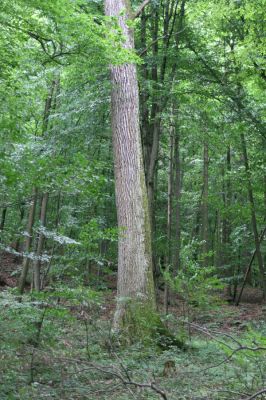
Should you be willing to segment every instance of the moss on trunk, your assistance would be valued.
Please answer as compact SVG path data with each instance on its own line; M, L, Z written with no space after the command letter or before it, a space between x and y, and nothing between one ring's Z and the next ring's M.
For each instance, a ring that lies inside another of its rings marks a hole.
M125 299L119 304L116 312L120 313L119 317L120 323L119 331L116 331L119 337L119 342L123 345L130 345L136 342L139 342L146 346L155 345L162 349L166 349L172 346L184 349L185 348L185 344L183 340L173 335L163 323L159 314L154 308L150 306L150 302L133 299Z

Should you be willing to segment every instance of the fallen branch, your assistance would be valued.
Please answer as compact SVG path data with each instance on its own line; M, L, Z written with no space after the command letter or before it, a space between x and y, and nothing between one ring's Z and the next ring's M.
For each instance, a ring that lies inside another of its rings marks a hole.
M262 389L256 393L249 397L242 400L252 400L261 395L265 393L266 393L266 388L264 388Z
M119 379L124 386L134 386L140 388L153 390L156 393L164 400L168 400L166 393L163 390L156 386L155 382L145 383L141 383L131 380L131 379L127 373L127 379L124 378L120 370L117 370L114 366L108 367L103 367L99 365L84 360L67 358L63 357L61 359L61 357L57 360L87 365L87 367L82 369L83 372L87 370L96 370L114 377L115 378Z
M200 372L204 372L210 369L216 368L225 363L226 363L232 359L234 355L240 351L250 351L254 352L261 351L266 351L266 347L260 346L253 347L249 346L242 345L240 341L233 337L232 335L218 331L212 331L208 330L205 328L194 323L191 323L187 321L182 321L185 323L189 325L193 328L203 333L218 343L221 344L231 350L231 354L230 354L225 358L218 363L204 369ZM238 347L235 348L221 340L217 339L216 335L224 336L226 337L233 341ZM247 399L245 400L249 400L251 399Z

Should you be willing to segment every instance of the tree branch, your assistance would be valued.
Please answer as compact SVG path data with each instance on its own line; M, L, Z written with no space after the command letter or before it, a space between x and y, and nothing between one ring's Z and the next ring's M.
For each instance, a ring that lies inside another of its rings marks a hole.
M265 393L266 393L266 388L263 389L249 397L244 400L252 400L261 395Z
M134 19L140 16L144 9L150 2L150 0L144 0L142 3L133 15L133 19Z

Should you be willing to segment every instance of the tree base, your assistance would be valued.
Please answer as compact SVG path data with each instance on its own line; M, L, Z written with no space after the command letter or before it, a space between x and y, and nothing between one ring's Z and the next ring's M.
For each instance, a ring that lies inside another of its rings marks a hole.
M166 350L173 346L177 347L180 349L186 349L185 342L181 339L174 336L163 323L158 313L155 308L146 302L142 302L130 299L129 301L118 304L114 319L113 332L119 336L119 342L123 345L130 345L137 342L140 342L145 345L149 345L154 344L163 350Z

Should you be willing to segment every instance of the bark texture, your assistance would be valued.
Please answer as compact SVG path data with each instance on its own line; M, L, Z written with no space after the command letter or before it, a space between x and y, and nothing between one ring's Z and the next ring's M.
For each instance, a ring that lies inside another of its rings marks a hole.
M147 194L145 180L139 122L139 96L136 65L132 64L125 64L117 66L111 66L112 98L112 122L115 174L116 200L118 224L121 231L118 246L118 301L114 321L114 329L118 330L126 325L132 324L132 308L128 306L131 302L139 299L145 306L145 310L156 310L152 269L151 234ZM131 14L129 3L125 0L105 0L105 12L107 16L117 17L118 22L124 36L124 47L129 50L134 49L134 41L133 30L128 26L127 21Z

